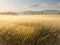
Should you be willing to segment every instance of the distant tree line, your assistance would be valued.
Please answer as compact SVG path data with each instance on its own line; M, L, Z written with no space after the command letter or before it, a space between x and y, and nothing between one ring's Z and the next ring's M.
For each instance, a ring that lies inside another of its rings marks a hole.
M60 14L60 13L46 13L43 12L39 13L21 13L24 14L36 15L39 15L42 14L40 15L45 14Z
M26 14L31 15L38 15L49 14L60 14L60 12L58 13L50 13L38 12L27 12L21 13L9 12L2 12L4 13L0 13L2 15L18 15L23 14L28 15Z

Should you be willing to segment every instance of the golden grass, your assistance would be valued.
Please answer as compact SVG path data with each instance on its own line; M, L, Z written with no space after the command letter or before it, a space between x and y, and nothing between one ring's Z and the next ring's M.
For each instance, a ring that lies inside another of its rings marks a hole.
M37 17L37 15L33 16L29 15L31 16L24 15L26 16L0 16L1 17L0 20L0 44L3 45L60 45L59 42L60 42L59 38L60 40L59 36L60 38L60 17L56 15L54 16L52 16L48 15L50 16L44 15L46 16L42 15L44 16L40 15L42 16L38 15Z

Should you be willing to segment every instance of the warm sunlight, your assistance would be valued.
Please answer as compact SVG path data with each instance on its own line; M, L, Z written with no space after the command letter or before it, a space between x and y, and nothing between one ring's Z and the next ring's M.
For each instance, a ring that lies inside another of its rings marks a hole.
M0 45L60 45L60 0L0 0Z

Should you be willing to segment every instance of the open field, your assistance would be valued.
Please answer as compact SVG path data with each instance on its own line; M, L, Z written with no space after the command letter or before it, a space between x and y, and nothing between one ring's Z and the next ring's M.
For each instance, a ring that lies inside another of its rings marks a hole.
M0 15L0 45L60 45L60 15L16 15L18 16L14 15L16 16L12 15Z

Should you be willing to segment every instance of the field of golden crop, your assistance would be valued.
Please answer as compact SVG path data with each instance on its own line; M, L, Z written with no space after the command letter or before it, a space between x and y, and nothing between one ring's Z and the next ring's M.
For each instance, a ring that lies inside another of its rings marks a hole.
M17 15L13 16L15 15L0 15L0 45L60 45L60 15L21 15L15 16Z

